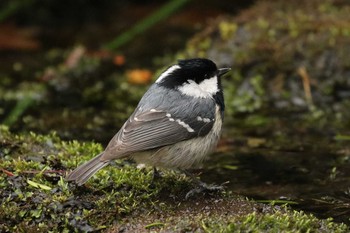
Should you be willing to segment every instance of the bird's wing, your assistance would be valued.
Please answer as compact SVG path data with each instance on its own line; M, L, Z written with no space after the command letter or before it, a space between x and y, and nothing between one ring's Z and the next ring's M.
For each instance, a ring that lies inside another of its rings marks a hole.
M120 130L109 143L104 153L102 160L110 160L124 157L127 155L135 152L148 150L172 144L198 136L204 136L210 131L214 123L213 119L204 121L197 118L189 120L185 122L164 111L151 109L147 111L136 110L130 117Z

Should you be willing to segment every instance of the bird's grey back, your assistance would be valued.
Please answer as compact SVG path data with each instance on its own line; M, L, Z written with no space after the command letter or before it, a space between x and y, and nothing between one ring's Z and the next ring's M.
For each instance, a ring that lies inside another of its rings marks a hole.
M164 146L173 144L196 137L203 137L212 129L215 119L215 100L212 98L200 98L194 101L193 97L183 95L178 91L170 89L157 87L158 84L153 84L140 101L134 112L129 118L120 130L109 143L102 158L106 160L121 158L133 153L153 149Z
M165 88L159 88L159 84L153 84L145 94L139 103L137 109L142 106L142 111L149 111L150 109L163 110L168 112L178 119L189 119L189 117L195 117L199 116L203 118L211 119L215 119L215 100L212 98L196 98L194 101L194 97L185 95L176 90Z

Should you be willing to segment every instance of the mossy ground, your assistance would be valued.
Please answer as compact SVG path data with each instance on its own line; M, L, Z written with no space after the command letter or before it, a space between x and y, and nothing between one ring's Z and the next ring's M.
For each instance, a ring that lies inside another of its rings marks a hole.
M118 232L122 231L133 232L166 231L229 232L301 232L315 231L332 232L345 232L350 229L345 225L335 223L330 220L320 220L311 215L296 211L292 211L285 207L256 203L228 192L205 193L186 200L184 195L193 187L191 183L184 175L171 171L163 170L163 177L158 180L152 181L152 169L148 168L137 169L135 164L125 161L117 161L97 174L85 185L81 187L66 182L64 178L65 173L75 167L79 163L88 159L103 149L100 144L90 142L62 141L57 135L17 134L10 133L6 127L0 126L0 165L1 169L0 178L0 195L1 199L0 218L0 231L5 232L72 232L87 231Z
M94 139L105 143L131 112L147 86L129 84L125 77L125 67L115 67L110 60L85 53L72 68L64 63L73 51L54 49L29 59L41 67L31 66L31 62L23 64L16 62L9 73L1 71L0 102L0 121L11 126L11 130L45 132L56 130L58 134L42 135L31 133L11 133L1 125L0 136L0 231L14 232L129 231L265 232L349 232L348 226L327 220L320 220L309 214L282 207L258 203L237 196L231 192L209 193L185 200L185 195L193 186L183 174L165 170L162 179L152 183L152 168L137 169L131 161L119 161L97 173L83 188L67 183L62 177L68 171L97 154L103 149L100 144L89 142L65 141L60 138ZM247 144L262 150L261 154L268 155L267 150L284 152L289 151L300 152L313 169L305 170L308 166L295 167L302 169L296 182L315 179L311 172L324 173L316 178L316 184L341 183L341 196L349 192L342 187L347 185L348 179L343 177L349 163L349 90L349 36L350 8L345 0L317 0L289 2L279 0L275 1L260 1L250 9L235 17L222 18L214 22L189 42L185 50L175 56L176 58L207 57L216 61L219 66L229 66L233 68L232 74L223 81L227 106L225 116L227 132L233 130L236 145L247 139ZM341 203L343 214L348 212L348 193L343 202L336 198L329 203L332 209L338 208L335 203ZM282 152L272 165L283 167L292 164ZM249 176L261 182L263 175L271 175L271 170L262 170ZM166 66L174 62L174 55L158 60L158 66ZM291 170L286 169L283 173L272 173L289 177ZM241 173L230 160L228 168ZM331 160L329 164L320 164L323 157ZM248 153L244 154L236 146L235 151L246 158ZM306 136L318 135L313 140ZM262 188L258 187L255 191L262 193ZM331 194L326 193L327 201Z

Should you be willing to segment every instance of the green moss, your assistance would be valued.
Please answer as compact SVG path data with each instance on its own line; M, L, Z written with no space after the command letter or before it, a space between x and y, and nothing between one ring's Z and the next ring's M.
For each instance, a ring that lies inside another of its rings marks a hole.
M203 225L206 232L315 232L315 229L318 229L317 232L346 232L349 230L347 226L343 224L336 224L330 219L325 220L321 221L312 215L308 215L302 212L295 211L291 212L283 212L277 211L276 213L270 214L261 214L253 213L246 215L237 217L232 219L231 223L223 222L210 222Z
M32 133L15 135L10 132L6 126L0 126L0 190L1 205L0 212L0 231L19 232L45 232L49 231L60 232L75 232L99 230L108 232L114 229L124 229L132 231L164 230L173 231L195 231L199 229L208 232L217 232L218 228L222 232L277 232L277 228L287 232L308 232L319 231L346 232L346 225L333 223L330 219L320 220L311 215L285 209L280 210L271 205L255 203L235 196L228 192L201 196L188 200L184 199L186 192L191 189L191 184L186 177L172 171L164 171L163 178L152 183L152 169L148 168L138 169L127 161L117 161L112 165L99 172L82 187L78 187L65 181L63 177L66 171L74 168L80 163L87 160L102 150L101 145L96 143L72 141L68 142L62 140L54 133L47 135L40 135ZM264 211L259 214L255 213L255 209L261 209L264 205Z
M0 218L6 221L6 225L0 225L0 229L10 231L31 231L35 229L44 232L48 227L53 230L72 229L81 230L93 228L98 229L105 225L111 225L116 217L128 214L139 209L151 208L154 204L154 199L168 182L172 183L178 174L168 173L168 179L164 179L156 185L152 185L152 174L151 169L136 169L134 165L120 161L96 174L87 184L85 188L79 188L67 183L62 177L67 169L73 169L80 163L89 159L100 152L102 148L100 144L74 141L69 142L61 141L55 133L45 136L32 133L16 135L11 134L6 126L0 126L0 133L1 153L0 167L4 169L0 176L2 207L0 213ZM179 181L171 190L178 190L187 186L187 182L181 183L182 177Z

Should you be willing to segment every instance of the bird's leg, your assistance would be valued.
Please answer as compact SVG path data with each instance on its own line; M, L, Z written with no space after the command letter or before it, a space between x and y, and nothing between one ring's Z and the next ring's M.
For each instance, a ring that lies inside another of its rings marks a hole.
M161 177L162 179L162 176L158 170L157 171L156 167L153 167L153 172L152 181L151 179L150 187L154 187L152 188L156 187L156 181L160 179Z
M185 197L185 199L187 199L196 194L206 191L214 191L223 190L224 188L224 186L223 185L207 184L204 182L203 182L191 173L185 170L183 170L181 171L189 177L190 177L193 182L194 184L195 182L196 187L188 192Z
M153 175L152 182L153 182L158 179L161 178L162 178L162 176L158 170L157 171L156 167L153 167Z

